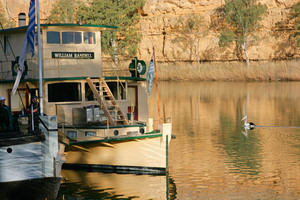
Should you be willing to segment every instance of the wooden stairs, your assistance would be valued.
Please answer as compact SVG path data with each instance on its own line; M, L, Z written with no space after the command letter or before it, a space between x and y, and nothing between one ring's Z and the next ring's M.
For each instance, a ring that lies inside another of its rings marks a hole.
M102 110L103 110L106 117L110 125L127 125L129 124L126 118L122 112L114 97L105 80L101 77L98 78L100 79L93 79L87 78L87 81L93 93L97 99Z

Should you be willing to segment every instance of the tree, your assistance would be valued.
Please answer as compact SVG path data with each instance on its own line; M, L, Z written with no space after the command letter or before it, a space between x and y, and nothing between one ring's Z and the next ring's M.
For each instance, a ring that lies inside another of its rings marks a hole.
M177 33L178 35L172 42L179 44L179 45L184 51L189 50L190 56L190 60L192 61L194 55L198 63L198 65L200 65L199 50L199 43L202 36L204 35L205 31L204 24L204 20L202 16L195 14L190 14L183 17L181 15L177 21L178 26Z
M78 0L73 0L71 4L70 1L71 0L57 0L53 5L50 16L48 17L47 21L53 23L77 23L77 11L79 6L83 5L82 1Z
M114 31L103 31L102 36L102 48L105 53L109 53L116 62L118 55L133 57L137 52L138 45L141 39L141 34L138 25L140 18L139 10L144 6L146 0L93 0L89 6L83 6L80 8L80 12L77 13L79 18L86 23L91 24L100 24L114 26L118 26L118 32Z
M254 36L260 26L259 22L261 21L263 17L267 12L267 6L260 4L261 3L256 4L256 0L226 0L224 8L225 19L228 25L221 33L219 37L219 45L224 46L234 41L236 42L237 46L243 50L246 60L248 69L250 67L250 63L248 54L247 49L249 45L250 37Z
M0 27L0 31L3 28L10 28L15 26L15 22L14 24L13 20L8 19L5 17L5 13L2 3L0 3L0 25L1 23Z

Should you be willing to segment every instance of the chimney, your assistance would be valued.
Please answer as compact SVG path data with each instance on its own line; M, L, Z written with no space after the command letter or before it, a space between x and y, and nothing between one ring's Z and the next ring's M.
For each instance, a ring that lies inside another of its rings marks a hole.
M19 23L19 27L26 26L26 14L24 13L19 13L18 17Z

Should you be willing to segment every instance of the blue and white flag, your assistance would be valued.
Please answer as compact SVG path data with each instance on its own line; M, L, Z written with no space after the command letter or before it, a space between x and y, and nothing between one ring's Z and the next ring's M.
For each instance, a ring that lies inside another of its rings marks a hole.
M154 66L154 54L153 54L151 59L147 74L146 78L148 83L148 90L149 96L151 95L151 91L152 85L153 75L155 71Z
M24 63L26 59L26 54L30 52L32 53L32 58L34 55L34 47L35 29L35 0L30 0L29 15L29 22L27 30L27 32L23 47L22 51L20 55L19 62L19 67L18 72L12 91L12 95L14 95L18 87L24 68Z

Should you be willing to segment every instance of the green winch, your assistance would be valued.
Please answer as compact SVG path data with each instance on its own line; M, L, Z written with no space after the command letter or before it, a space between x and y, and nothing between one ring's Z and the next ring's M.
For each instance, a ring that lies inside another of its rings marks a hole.
M142 60L138 60L137 57L134 57L134 58L130 64L129 65L129 70L131 74L132 77L140 77L140 75L144 75L146 72L146 65L144 61Z

